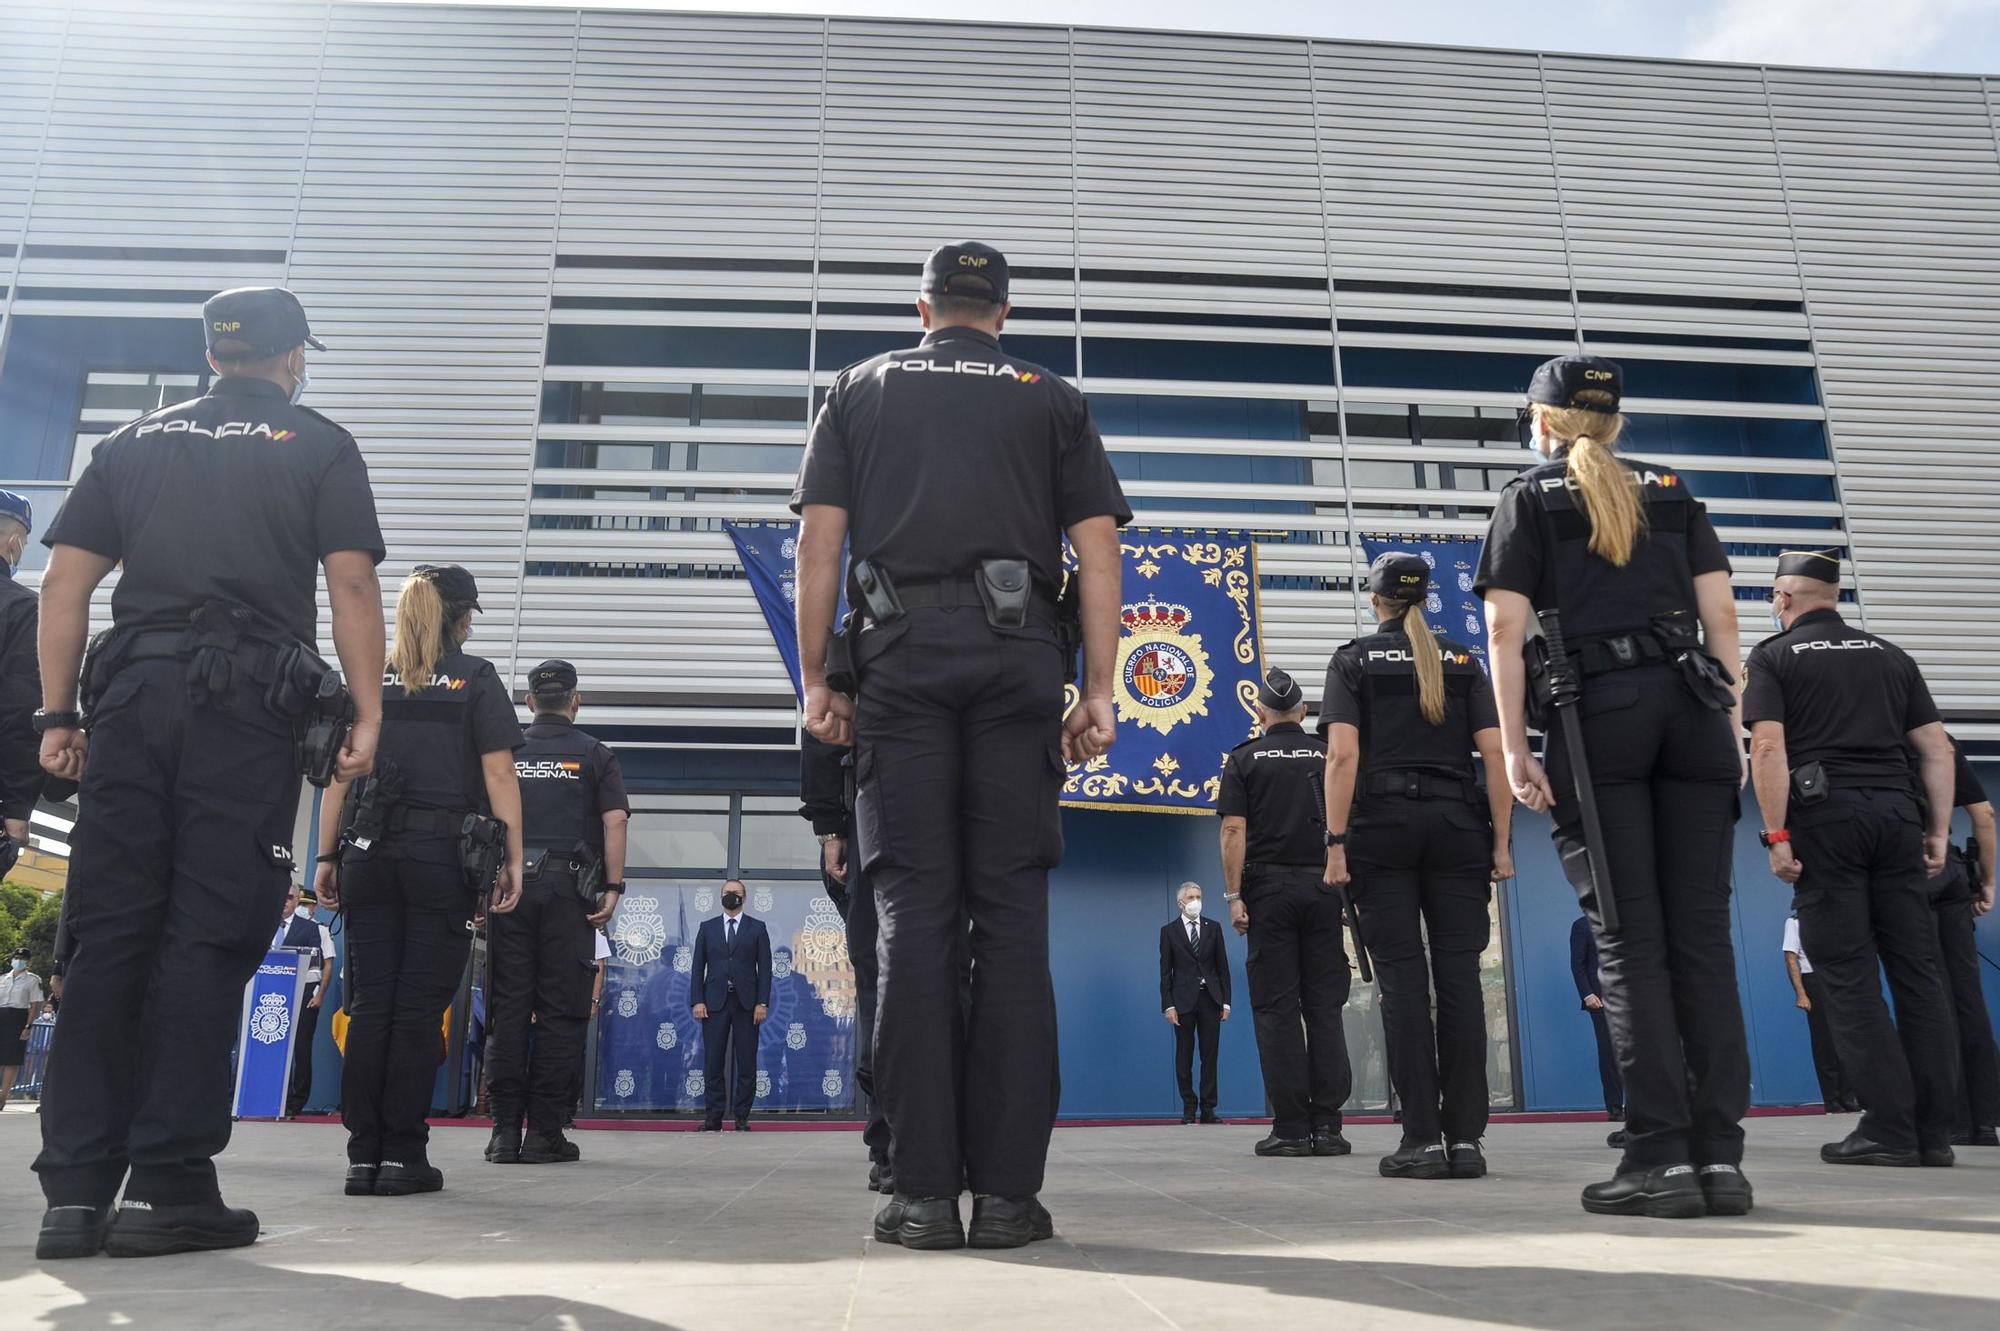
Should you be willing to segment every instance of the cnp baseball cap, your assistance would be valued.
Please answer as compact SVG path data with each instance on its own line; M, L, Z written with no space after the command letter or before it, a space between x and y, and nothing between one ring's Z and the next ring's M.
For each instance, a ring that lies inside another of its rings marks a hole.
M578 677L575 667L569 662L553 659L546 660L532 668L527 675L528 690L532 693L570 692L576 688Z
M247 359L275 355L303 344L321 352L327 348L312 335L302 304L290 290L279 287L248 287L226 290L210 298L204 305L205 344L212 353L222 347L230 359Z
M1777 567L1777 576L1801 576L1837 586L1840 580L1839 553L1834 550L1819 551L1790 551L1781 553Z
M33 525L33 513L31 501L25 496L13 491L0 489L0 516L13 518L32 531Z
M926 259L921 292L928 297L940 294L1004 303L1008 300L1009 272L1006 258L996 249L977 241L962 241L940 246Z
M473 576L463 566L420 564L413 569L413 575L425 578L433 583L441 596L448 604L469 605L475 609L479 609L478 592Z
M1295 679L1281 669L1273 667L1267 671L1258 696L1259 702L1267 709L1277 712L1289 711L1304 702L1302 690Z
M1408 602L1422 600L1428 589L1431 569L1420 556L1404 551L1388 551L1377 557L1370 567L1366 584L1371 592L1386 599Z
M1532 377L1526 395L1529 402L1561 408L1579 407L1609 413L1617 413L1622 396L1622 368L1606 358L1589 355L1568 355L1549 360L1537 368ZM1577 394L1584 390L1593 390L1609 394L1610 401L1577 401Z

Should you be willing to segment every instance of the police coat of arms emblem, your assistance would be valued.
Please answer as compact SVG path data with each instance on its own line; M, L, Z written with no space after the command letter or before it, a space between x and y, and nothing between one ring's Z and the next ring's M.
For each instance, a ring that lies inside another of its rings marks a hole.
M625 900L620 907L612 934L614 947L619 958L627 963L643 965L657 960L664 948L668 932L656 896L637 896Z
M756 1075L755 1088L755 1098L760 1100L768 1098L772 1089L771 1073L764 1070L759 1070Z
M791 1022L788 1027L785 1038L785 1043L788 1049L798 1051L805 1048L807 1041L807 1034L803 1022Z
M639 997L636 991L628 988L620 991L616 1003L615 1010L618 1017L625 1019L629 1019L637 1015L639 1007Z
M1122 635L1115 671L1119 684L1115 702L1118 719L1165 733L1194 717L1207 715L1214 673L1200 636L1186 631L1193 613L1185 606L1150 599L1121 607Z
M629 1098L636 1089L636 1083L632 1070L628 1069L620 1069L617 1073L613 1085L614 1093L621 1098Z
M674 1049L678 1043L677 1031L671 1022L659 1024L656 1034L656 1045L665 1052Z
M267 993L260 996L258 1006L251 1015L249 1026L251 1038L266 1045L277 1043L286 1037L290 1029L290 1014L287 1008L285 996L278 993Z
M685 1079L684 1086L685 1097L691 1099L699 1099L705 1095L705 1073L699 1069L688 1073Z
M821 1085L822 1094L829 1098L835 1098L841 1096L843 1092L843 1081L841 1073L838 1069L830 1068L824 1073Z

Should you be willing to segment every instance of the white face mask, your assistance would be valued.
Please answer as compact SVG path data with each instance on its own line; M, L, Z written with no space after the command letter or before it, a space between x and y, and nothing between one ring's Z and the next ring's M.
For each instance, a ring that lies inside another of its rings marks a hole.
M311 380L309 373L301 372L297 379L295 386L290 396L290 403L295 406L299 404L309 387Z
M11 960L10 969L15 972L23 971L27 968L28 962L24 959L16 958Z
M1185 917L1191 921L1199 919L1202 912L1201 899L1197 897L1189 900L1183 905L1182 910Z

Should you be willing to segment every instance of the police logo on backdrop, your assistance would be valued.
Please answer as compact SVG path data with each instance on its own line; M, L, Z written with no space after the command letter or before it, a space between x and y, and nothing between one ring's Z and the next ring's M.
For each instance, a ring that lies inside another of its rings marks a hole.
M705 915L714 910L716 906L716 896L711 888L704 887L697 890L694 897L694 907L697 914Z
M773 954L771 971L773 979L781 980L790 976L793 969L792 956L790 948L780 947L773 950Z
M807 920L797 939L798 951L795 964L810 972L822 972L839 967L845 958L845 933L836 908L830 897L822 895L812 899Z
M1461 571L1457 576L1457 584L1460 592L1472 592L1474 585L1474 579L1470 573Z
M1442 599L1437 592L1433 591L1427 593L1425 601L1425 609L1432 614L1438 614L1442 609Z
M1436 558L1432 552L1426 550L1419 552L1420 556L1428 567L1434 570L1436 566Z
M669 1051L675 1048L679 1042L676 1028L670 1021L659 1025L656 1034L655 1041L658 1048L664 1051Z
M781 556L785 561L796 561L798 547L796 537L786 536L781 540L780 549Z
M1115 670L1120 686L1116 701L1117 718L1165 734L1196 716L1207 716L1214 675L1200 636L1187 630L1193 613L1184 605L1149 600L1121 606L1123 635Z
M692 946L683 945L676 948L672 961L672 969L679 974L690 974L692 969Z
M756 1075L755 1088L755 1098L759 1100L767 1099L770 1095L772 1090L771 1073L767 1070L759 1069Z
M703 1097L705 1093L705 1073L701 1070L691 1070L686 1076L684 1083L685 1098L698 1099Z
M250 1018L249 1028L252 1039L267 1045L274 1044L284 1039L290 1031L291 1020L285 995L273 992L260 995L258 1006Z
M799 1051L805 1048L807 1041L807 1034L803 1022L791 1022L788 1027L785 1038L786 1047L793 1051Z
M636 989L626 988L619 993L615 1009L617 1016L623 1019L630 1019L638 1014L640 1000Z
M630 1098L636 1090L636 1082L632 1069L620 1069L617 1073L613 1085L614 1093L621 1098Z
M667 928L660 911L659 898L652 896L627 897L620 907L612 938L614 949L621 960L631 964L642 965L656 961L663 951L667 937Z
M1465 622L1466 631L1470 635L1477 635L1481 633L1483 626L1478 616L1468 613Z
M830 1099L839 1098L843 1093L844 1086L841 1071L836 1068L828 1068L823 1075L821 1083L821 1093Z
M760 886L753 889L752 900L754 909L760 913L770 913L774 907L774 898L771 888L764 886Z

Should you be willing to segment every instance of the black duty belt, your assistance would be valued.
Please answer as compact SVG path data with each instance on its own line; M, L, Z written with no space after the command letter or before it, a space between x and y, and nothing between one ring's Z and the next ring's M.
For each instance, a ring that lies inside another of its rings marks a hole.
M1323 859L1309 862L1255 861L1247 861L1245 867L1246 871L1254 869L1321 870L1325 867Z
M1467 779L1447 776L1411 769L1369 773L1362 782L1360 793L1365 796L1401 795L1410 798L1449 798L1475 803L1480 797L1478 785Z
M190 630L178 628L135 629L117 649L120 665L152 660L171 660L186 661L192 657L193 649L189 646ZM278 650L271 642L246 637L240 643L234 658L245 680L258 685L269 684L275 676Z
M1593 638L1571 645L1582 676L1587 677L1650 665L1664 665L1670 662L1669 656L1651 632L1640 631Z
M386 835L408 832L446 835L456 837L462 833L468 810L454 810L430 806L399 804L391 809L386 820Z
M899 582L895 589L905 609L928 608L954 609L963 606L984 607L977 581L971 577L957 577L905 585ZM1056 600L1038 583L1030 592L1029 613L1039 613L1052 623L1056 615Z

